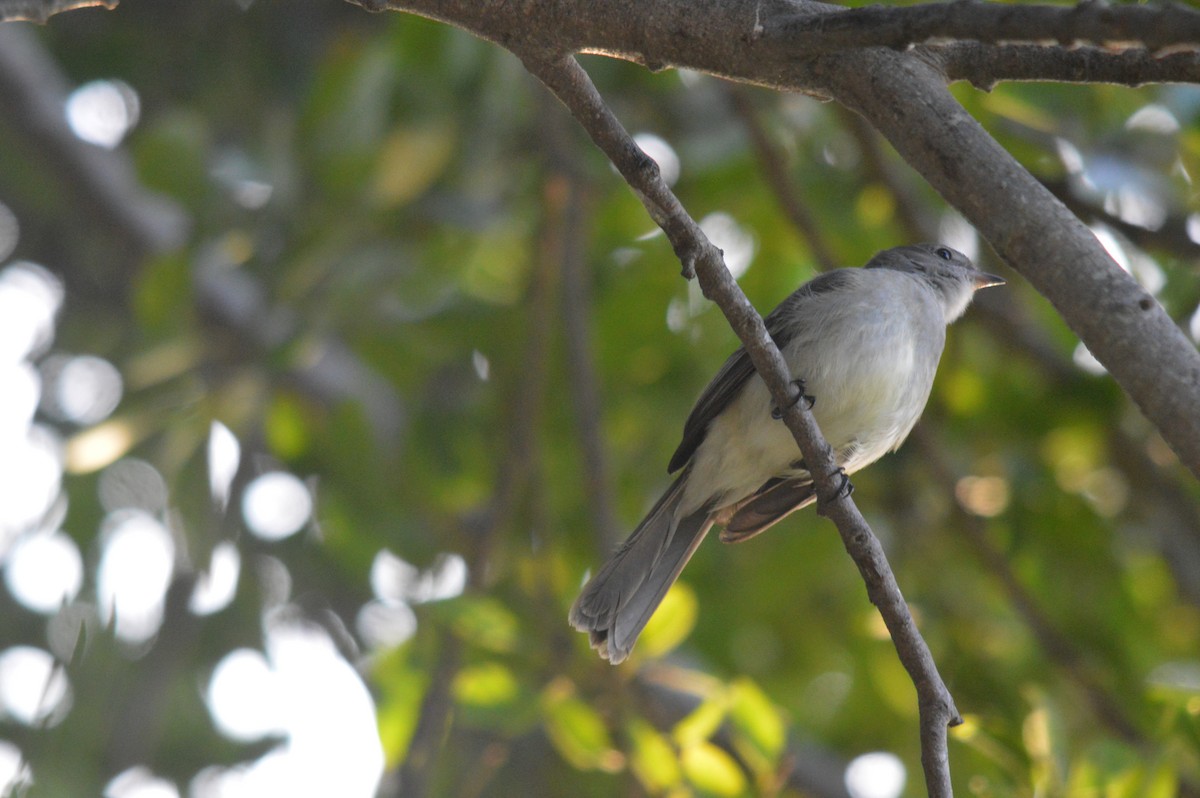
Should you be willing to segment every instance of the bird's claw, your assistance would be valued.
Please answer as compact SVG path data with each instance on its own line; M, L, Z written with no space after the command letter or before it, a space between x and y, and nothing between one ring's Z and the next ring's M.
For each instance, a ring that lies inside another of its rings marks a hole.
M829 504L837 500L847 498L854 492L855 488L844 468L840 467L831 473L831 477L837 478L838 482L831 494L818 497L818 514L824 516L825 510Z
M803 400L806 405L806 409L811 410L815 403L815 397L805 393L806 385L804 379L795 379L790 383L798 388L797 394L785 408L781 408L777 406L772 406L771 413L771 417L776 420L782 419L784 411Z

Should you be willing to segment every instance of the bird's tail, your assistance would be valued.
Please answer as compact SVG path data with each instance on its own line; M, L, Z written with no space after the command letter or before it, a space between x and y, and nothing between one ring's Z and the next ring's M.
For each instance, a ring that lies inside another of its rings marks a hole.
M683 518L676 518L687 477L686 469L664 494L645 518L599 572L587 583L571 608L569 621L576 630L588 632L591 645L606 659L615 665L626 658L647 622L713 523L706 508L702 508Z

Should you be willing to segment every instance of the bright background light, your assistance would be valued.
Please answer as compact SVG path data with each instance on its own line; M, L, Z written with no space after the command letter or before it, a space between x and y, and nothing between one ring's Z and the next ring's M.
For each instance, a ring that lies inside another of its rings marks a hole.
M254 534L265 540L281 540L297 532L308 522L313 509L311 495L302 481L293 475L277 471L264 474L254 479L245 489L242 502L242 512L247 525Z
M123 772L111 780L103 792L104 798L180 798L179 789L171 782L155 775L147 768L138 765Z
M115 622L116 636L130 643L140 643L149 639L157 632L162 620L165 596L174 570L175 546L169 532L158 520L141 511L127 510L109 514L103 534L103 548L97 580L102 619L106 623Z
M6 583L10 591L19 602L33 611L45 614L55 613L78 594L83 584L83 559L78 547L70 537L61 532L48 533L33 533L20 539L9 554L4 570Z
M285 738L281 746L249 766L207 769L193 782L193 794L205 798L253 798L270 795L322 798L331 795L368 798L375 794L385 763L377 728L374 703L357 672L338 652L325 630L284 616L268 622L265 654L245 648L229 653L215 669L205 697L218 729L235 740L250 741L274 734Z
M79 139L110 149L116 147L136 124L138 120L140 105L137 93L128 84L118 80L97 80L82 85L69 95L65 108L68 124Z
M0 706L6 715L26 725L49 724L64 714L69 704L69 684L64 670L59 667L50 653L41 649L28 646L13 646L0 653Z
M889 752L872 752L855 757L846 768L844 779L847 790L853 798L898 798L903 791L906 780L906 770L902 761L895 755Z

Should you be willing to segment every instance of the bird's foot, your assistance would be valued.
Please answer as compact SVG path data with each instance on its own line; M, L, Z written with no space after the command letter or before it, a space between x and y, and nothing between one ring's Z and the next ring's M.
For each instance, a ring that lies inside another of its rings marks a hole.
M855 488L844 468L839 467L830 475L837 480L837 486L832 493L820 498L819 507L840 499L847 498L854 493ZM819 515L823 513L818 509Z
M801 401L804 401L807 409L811 410L815 403L815 397L805 393L806 385L804 379L795 379L790 383L798 389L796 395L784 409L777 406L772 406L771 413L771 417L776 420L782 419L784 411L788 408L797 404Z

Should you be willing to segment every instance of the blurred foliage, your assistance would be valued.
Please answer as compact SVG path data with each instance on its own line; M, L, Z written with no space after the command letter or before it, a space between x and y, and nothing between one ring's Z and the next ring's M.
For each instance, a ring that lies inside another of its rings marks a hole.
M426 774L432 795L791 795L813 750L840 784L840 766L865 751L894 751L908 768L906 795L922 793L914 692L833 529L810 510L744 546L703 545L626 665L610 669L565 622L575 591L611 544L588 501L598 491L627 530L669 482L664 469L691 401L736 342L719 314L678 276L678 264L637 201L556 104L504 51L431 21L312 0L287 4L124 0L118 10L61 14L37 34L72 82L119 77L139 93L142 119L125 143L142 185L179 205L193 226L178 250L137 256L44 167L14 166L0 184L23 229L16 255L47 265L67 286L55 349L101 355L121 368L127 393L114 418L135 430L124 453L150 461L168 478L173 518L187 552L175 582L188 588L218 541L234 540L245 562L234 603L211 618L168 607L168 626L144 650L127 651L102 627L87 634L86 655L65 663L75 697L72 712L51 728L0 727L27 754L42 795L95 795L124 761L109 740L155 680L137 760L184 785L203 766L251 759L267 748L223 739L200 699L213 668L230 649L261 646L273 570L250 566L269 559L290 574L289 606L342 635L338 645L370 686L388 768L401 769L440 691L448 724ZM980 264L1011 279L991 300L1046 350L1032 354L1021 337L977 308L953 329L926 417L914 441L855 478L855 498L878 533L966 722L950 736L955 787L966 796L1163 796L1200 790L1200 546L1196 486L1111 381L1074 365L1075 340L1043 299L983 251ZM806 97L750 92L755 121L779 147L783 163L762 163L719 80L585 56L584 63L628 129L664 137L683 163L676 190L695 218L728 213L756 248L741 285L764 312L816 271L811 246L783 214L762 173L783 167L841 262L859 265L877 250L923 236L903 219L961 231L941 201L884 147L883 159L913 199L899 199L837 108ZM1195 213L1193 176L1200 174L1200 90L1006 84L987 94L957 85L957 97L1039 177L1069 183L1064 148L1126 177L1118 187L1094 186L1092 223L1133 189L1172 218ZM372 644L355 622L373 596L372 565L385 549L424 569L448 551L463 555L471 572L463 596L415 604L416 633L398 646ZM316 523L297 537L271 544L242 533L237 490L266 468L284 468L315 485ZM589 322L608 484L589 485L563 321L581 315ZM1125 257L1161 277L1158 298L1185 325L1200 299L1199 253L1113 235ZM214 420L240 439L244 458L227 514L211 504L204 447ZM102 519L94 472L66 476L67 528L94 569ZM259 303L252 319L231 319L204 290L203 275L215 268L239 275ZM7 644L45 645L45 623L5 595L0 629ZM563 302L562 250L571 242L581 250L588 305ZM332 341L368 373L312 379ZM0 119L0 150L7 165L38 150ZM1130 124L1151 103L1179 122L1177 130ZM265 204L246 201L255 186L270 187Z

